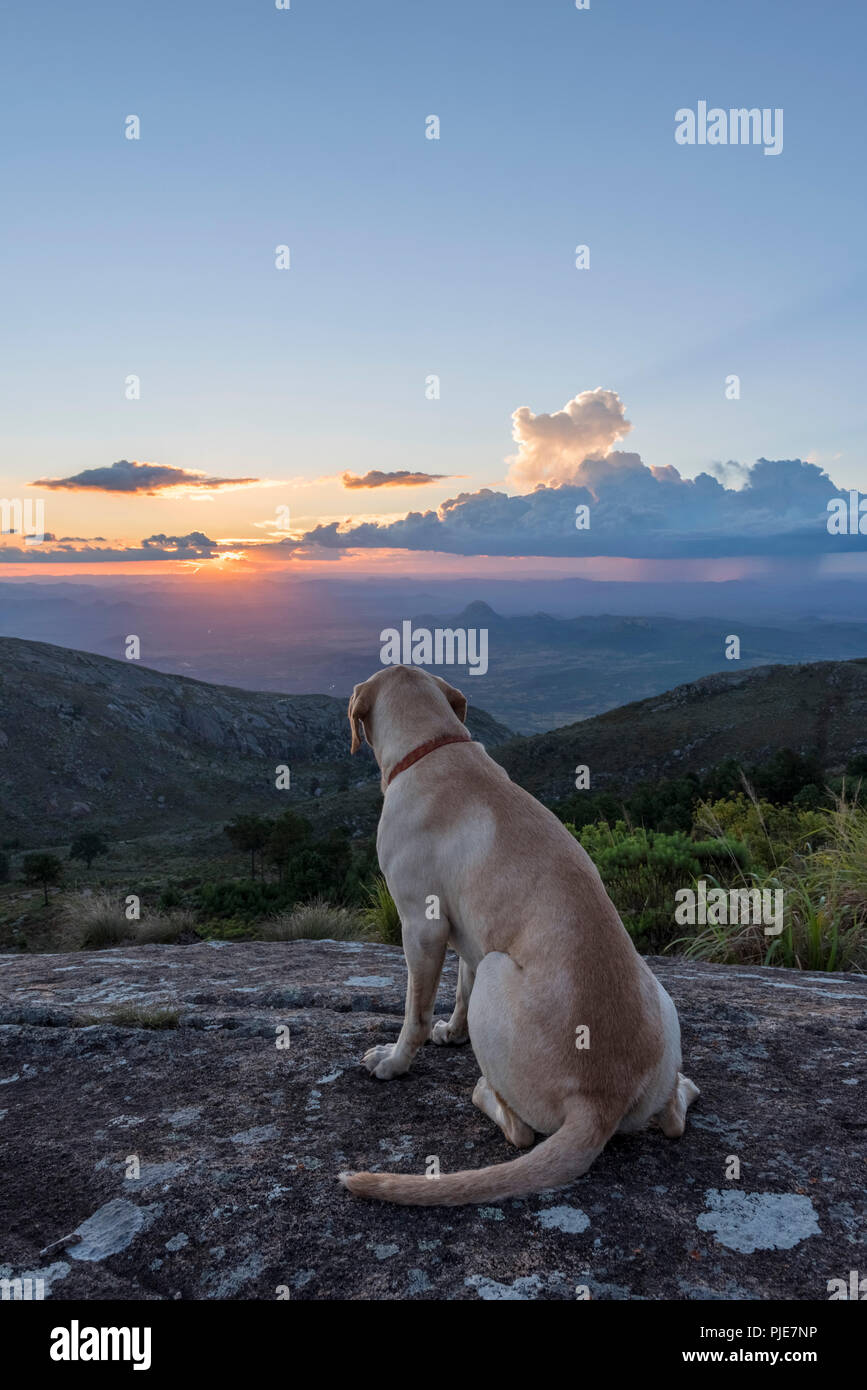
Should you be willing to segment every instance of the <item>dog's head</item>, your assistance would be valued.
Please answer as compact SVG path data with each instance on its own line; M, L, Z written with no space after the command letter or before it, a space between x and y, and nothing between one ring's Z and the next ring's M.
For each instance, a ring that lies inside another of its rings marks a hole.
M446 704L462 723L466 721L467 699L461 692L439 677L418 668L397 665L384 668L365 681L355 686L349 702L348 713L352 736L350 753L355 754L361 746L363 736L369 744L373 745L374 706L387 695L389 706L399 704L410 710L417 706L442 705L444 714Z

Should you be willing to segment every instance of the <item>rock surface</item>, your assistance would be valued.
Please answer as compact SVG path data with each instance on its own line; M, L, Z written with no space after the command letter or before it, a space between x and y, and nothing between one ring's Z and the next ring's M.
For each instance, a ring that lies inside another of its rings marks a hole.
M344 1167L423 1172L429 1155L446 1171L500 1162L514 1154L498 1130L469 1103L478 1071L470 1048L425 1047L404 1079L376 1083L358 1063L368 1045L395 1037L402 1017L405 971L402 952L380 944L300 942L153 946L54 956L0 956L0 1150L2 1157L0 1277L42 1277L46 1297L156 1299L299 1299L574 1299L579 1285L597 1299L827 1299L827 1280L867 1270L865 1184L867 980L860 976L712 966L672 959L650 961L679 1006L687 1070L702 1090L683 1140L671 1142L655 1131L613 1140L588 1174L567 1189L487 1207L410 1209L356 1201L337 1184L336 1173ZM436 1011L449 1012L456 973L450 956ZM40 1250L74 1231L80 1242L40 1255ZM740 1161L740 1180L730 1177L732 1155Z

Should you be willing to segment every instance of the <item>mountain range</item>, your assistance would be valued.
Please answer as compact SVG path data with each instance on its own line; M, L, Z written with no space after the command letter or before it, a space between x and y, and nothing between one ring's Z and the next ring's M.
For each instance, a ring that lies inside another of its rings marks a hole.
M251 692L155 671L139 664L19 639L0 638L0 847L66 844L79 827L93 826L130 839L167 832L182 836L198 827L219 825L244 810L275 813L290 806L322 825L343 823L359 834L372 831L380 805L378 774L369 749L350 759L345 698ZM558 800L572 793L576 766L589 766L592 788L627 787L639 781L703 771L726 758L759 763L781 747L817 754L828 771L841 769L853 754L867 754L867 659L725 670L679 685L667 692L535 736L519 736L483 710L471 705L467 726L516 781L544 800ZM274 783L280 766L290 768L290 788L279 791ZM474 681L452 677L472 698Z
M0 638L0 841L63 841L84 825L110 826L116 836L134 837L258 810L272 814L345 797L356 787L378 795L378 771L369 748L350 760L347 700L323 695L281 695L240 690L155 671L138 664L18 639ZM466 721L473 736L492 746L510 736L510 730L474 708ZM277 769L289 767L289 789L276 789Z
M669 585L533 581L522 588L473 581L474 602L466 603L466 584L358 580L234 581L228 604L224 585L200 583L169 587L156 581L112 585L111 595L83 583L0 584L0 633L123 659L128 636L138 636L142 663L153 669L218 685L297 696L313 691L341 698L379 666L383 631L410 622L417 628L484 628L488 634L488 669L484 675L470 676L466 668L434 669L457 685L466 680L470 698L501 723L522 734L542 733L722 670L867 657L867 624L863 620L863 588L856 604L853 584L815 582L813 609L799 588L798 606L787 612L771 606L767 586L736 583L682 585L676 602ZM725 649L732 635L740 640L740 658L729 662Z

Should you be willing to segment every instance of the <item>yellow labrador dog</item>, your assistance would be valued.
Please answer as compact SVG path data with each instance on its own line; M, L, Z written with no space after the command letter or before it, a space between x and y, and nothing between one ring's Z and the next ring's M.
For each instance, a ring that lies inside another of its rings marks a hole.
M371 1047L362 1060L373 1076L386 1081L407 1071L422 1043L459 1044L469 1039L482 1072L471 1099L524 1154L499 1165L433 1177L363 1172L339 1175L351 1193L398 1203L431 1205L497 1201L567 1184L586 1172L613 1133L635 1131L654 1120L669 1138L683 1134L687 1109L700 1092L681 1072L680 1028L674 1004L636 951L587 853L551 812L515 784L464 729L467 699L455 688L419 668L391 665L355 687L348 709L354 753L364 733L381 769L384 803L376 841L380 864L400 915L408 974L405 1018L397 1042ZM447 945L460 956L456 1003L450 1020L431 1021ZM550 1136L533 1148L535 1133Z

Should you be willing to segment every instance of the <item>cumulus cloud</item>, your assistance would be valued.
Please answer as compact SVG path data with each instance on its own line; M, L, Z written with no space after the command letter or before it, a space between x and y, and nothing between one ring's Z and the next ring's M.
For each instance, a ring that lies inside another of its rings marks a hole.
M557 485L581 482L582 467L587 459L604 459L633 426L625 416L625 407L616 391L600 388L579 393L557 412L535 414L527 407L521 407L512 414L513 438L518 443L518 452L508 460L511 464L508 481L511 485L524 487L538 484Z
M579 393L557 413L536 415L524 406L511 416L518 452L512 459L511 479L523 485L518 496L487 488L454 496L434 510L371 516L357 523L344 517L322 517L314 528L303 533L304 517L290 535L269 521L270 536L260 542L239 541L251 555L336 557L350 549L380 549L492 556L682 558L805 556L866 549L864 536L829 536L827 503L834 497L847 496L818 464L800 459L718 463L691 480L669 465L647 466L638 454L613 447L632 429L618 392L599 388ZM186 470L121 460L110 468L89 470L70 479L42 480L41 487L97 487L106 491L159 493L173 489L212 489L218 487L269 485L255 479L213 479ZM0 560L99 559L223 559L227 546L196 530L183 536L155 535L130 548L40 546L0 553ZM410 470L372 471L364 475L342 474L343 485L351 489L423 485L450 476ZM576 527L578 511L589 526Z
M343 486L350 489L363 489L396 486L420 486L446 479L455 475L437 475L425 472L414 472L407 470L401 470L386 472L372 470L361 476L346 472L341 475Z
M336 522L310 530L301 543L336 548L394 548L436 551L463 555L526 556L619 556L641 558L669 558L759 555L806 555L865 548L864 537L829 536L826 525L828 499L844 494L820 467L797 460L760 460L743 471L740 488L728 488L707 472L686 480L673 466L647 467L636 453L614 452L603 459L585 459L577 473L582 482L554 487L539 486L531 493L515 496L485 488L447 500L436 511L415 512L385 525L368 522L342 527ZM589 528L575 529L577 507L588 507Z
M66 478L41 478L29 486L58 490L83 491L92 490L113 493L156 495L169 490L178 491L212 490L243 487L264 486L262 480L254 478L240 478L228 479L209 476L203 473L155 463L120 460L110 466L88 469Z
M459 494L434 509L359 522L332 519L295 538L264 539L260 544L241 543L249 556L338 558L343 551L373 549L438 552L459 555L566 557L616 556L637 558L804 557L867 550L864 535L830 536L827 529L829 499L848 496L820 466L799 460L761 460L729 475L741 485L729 488L708 472L687 480L673 466L647 467L636 453L614 451L605 458L585 460L580 473L582 483L537 487L531 492L513 496L488 488ZM36 547L0 546L0 562L179 560L219 561L228 544L196 531L180 536L156 534L131 547L47 543ZM587 508L588 528L576 529L576 508Z
M741 488L747 484L749 477L749 468L737 461L729 460L724 462L720 461L711 463L708 467L708 472L727 488ZM806 457L804 462L811 463L816 461Z

